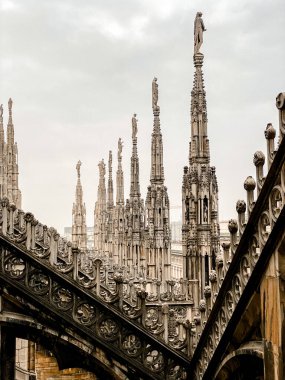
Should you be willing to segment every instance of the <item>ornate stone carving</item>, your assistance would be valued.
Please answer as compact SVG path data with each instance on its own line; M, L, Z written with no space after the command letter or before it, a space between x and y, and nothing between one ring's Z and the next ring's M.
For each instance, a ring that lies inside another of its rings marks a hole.
M60 287L61 286L56 286L52 291L52 300L56 306L60 309L65 310L67 310L71 308L73 304L73 297L72 293L68 289Z
M39 270L30 271L28 283L32 290L36 293L42 295L47 294L49 290L49 278L46 274Z
M126 351L129 356L133 356L135 357L141 354L142 350L142 345L140 339L136 336L132 334L125 336L122 343L122 347L124 351Z
M117 335L119 330L119 327L115 320L111 319L113 318L108 318L103 320L102 320L99 325L98 330L100 334L104 339L113 341L111 340L117 339Z

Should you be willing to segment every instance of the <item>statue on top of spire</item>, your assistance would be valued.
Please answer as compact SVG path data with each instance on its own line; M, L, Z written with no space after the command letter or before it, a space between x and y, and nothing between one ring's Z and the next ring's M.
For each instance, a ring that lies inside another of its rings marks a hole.
M122 158L122 149L123 147L122 140L123 139L119 138L118 143L118 160L120 161Z
M103 178L104 177L106 172L105 169L105 164L103 159L99 162L98 167L99 165L99 172L100 178Z
M158 88L157 79L155 76L152 82L152 106L153 110L157 109L158 107Z
M80 168L82 164L80 160L79 160L76 166L77 174L78 178L80 178Z
M11 98L9 98L8 105L9 113L11 113L12 107L13 102Z
M2 120L3 116L3 104L1 104L0 107L0 117Z
M109 168L109 172L111 170L112 164L112 151L109 151L109 162L108 160Z
M206 31L202 17L202 12L197 12L196 17L194 23L194 55L198 53L203 42L203 32Z
M136 117L137 115L135 112L132 118L132 139L135 139L137 135L138 130L137 125L137 121Z

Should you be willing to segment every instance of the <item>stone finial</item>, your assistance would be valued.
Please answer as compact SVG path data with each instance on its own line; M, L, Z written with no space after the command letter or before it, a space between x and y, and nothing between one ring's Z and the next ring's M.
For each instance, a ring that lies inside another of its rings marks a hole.
M80 169L82 164L80 160L77 162L77 166L76 164L77 175L79 179L80 177Z
M216 259L216 263L218 267L218 268L223 267L224 263L223 257L221 254L217 256ZM224 248L225 243L222 244L223 248ZM229 245L227 245L228 247L229 250Z
M268 123L264 132L265 136L265 137L267 140L267 159L268 171L270 168L274 157L275 147L274 140L276 135L276 131L274 127L273 127L271 123Z
M232 219L230 221L229 219L228 225L228 229L231 234L235 234L236 233L238 229L238 225L236 220Z
M236 204L236 210L238 214L238 219L239 231L240 237L243 233L245 224L245 220L246 202L243 200L238 200Z
M203 42L203 32L206 31L202 17L202 13L201 12L197 12L196 17L194 23L194 55L198 53Z
M135 139L137 135L138 130L137 126L137 122L138 120L136 118L137 114L135 112L132 118L132 139Z
M270 123L268 123L265 132L264 130L265 137L267 140L274 139L276 135L276 131L272 124Z
M1 104L0 107L0 117L2 121L3 118L3 104Z
M236 204L236 210L238 213L239 214L244 213L246 210L246 204L244 200L238 200Z
M280 143L285 133L285 92L278 94L278 96L276 98L276 107L278 108L279 112L279 119L280 137Z
M211 283L213 283L217 281L217 274L216 270L211 270L209 275L209 279Z
M205 299L201 299L199 305L199 309L201 312L205 312L206 310L206 303Z
M256 167L261 166L263 166L265 162L265 157L262 151L256 151L254 155L253 162Z
M248 176L245 181L244 184L244 188L247 192L247 203L248 217L249 217L253 207L255 203L254 200L254 192L256 185L256 183L253 177L252 176Z
M204 291L204 295L206 299L210 297L211 297L211 288L208 284L206 287L205 285Z
M247 191L253 191L255 189L256 185L256 183L253 177L252 176L248 176L245 181L244 184L244 189Z
M276 107L279 109L284 109L285 107L285 93L279 93L276 98Z
M263 171L263 166L265 162L265 155L260 151L256 151L254 155L253 162L256 167L256 174L257 192L257 196L258 196L260 192L264 182Z

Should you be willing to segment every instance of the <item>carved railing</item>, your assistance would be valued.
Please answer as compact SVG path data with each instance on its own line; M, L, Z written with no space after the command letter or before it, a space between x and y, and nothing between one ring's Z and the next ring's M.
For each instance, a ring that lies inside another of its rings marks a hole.
M211 286L205 288L205 300L201 300L200 311L193 323L187 323L189 329L191 329L190 350L194 352L191 362L190 374L196 379L212 379L214 375L213 370L223 354L225 348L251 296L258 286L269 260L285 229L285 141L284 137L285 131L285 93L277 95L277 104L280 116L279 141L279 149L275 150L274 145L275 131L271 124L266 125L265 136L267 140L267 155L268 173L265 179L263 175L263 166L265 162L265 155L259 151L254 154L254 163L256 167L256 182L253 177L247 177L244 187L247 192L247 204L243 201L237 201L238 221L232 219L229 223L229 230L231 234L231 240L229 244L224 244L224 257L217 257L217 271L212 271L210 276ZM255 187L257 191L257 200L253 199ZM247 224L245 214L247 207Z
M37 221L31 213L25 213L3 198L1 202L0 213L0 240L1 258L0 273L1 283L8 284L18 291L22 297L27 297L56 318L63 319L66 326L70 326L85 337L111 352L116 357L133 367L147 379L186 379L189 362L186 357L182 355L163 342L163 337L168 339L168 320L165 316L171 315L164 306L160 316L164 316L163 323L158 319L156 324L153 315L147 315L146 303L147 293L144 289L137 290L134 303L124 299L124 278L120 272L114 273L111 280L115 283L115 290L103 284L105 280L101 265L101 260L95 260L92 266L88 265L78 258L81 253L68 242L61 238L54 228L48 228ZM174 333L172 337L175 342L179 342Z

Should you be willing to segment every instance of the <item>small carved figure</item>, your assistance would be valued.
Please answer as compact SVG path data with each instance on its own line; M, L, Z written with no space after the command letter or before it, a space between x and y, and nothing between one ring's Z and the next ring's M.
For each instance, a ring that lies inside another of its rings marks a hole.
M207 223L208 221L208 201L205 195L203 202L203 221Z
M132 118L132 139L136 138L138 130L137 125L137 120L136 118L137 114L134 114Z
M194 23L194 54L195 54L199 53L200 48L203 42L203 32L206 31L202 18L202 14L201 12L197 12L196 17Z
M189 199L187 196L185 203L186 208L185 213L185 221L187 225L189 222L190 216L189 203Z
M0 117L2 120L3 116L3 104L1 104L0 107Z
M76 167L78 178L80 178L80 168L82 164L80 160L79 160L76 166Z
M158 101L158 88L157 79L155 76L152 82L152 107L153 109L157 108L158 104L157 105Z

